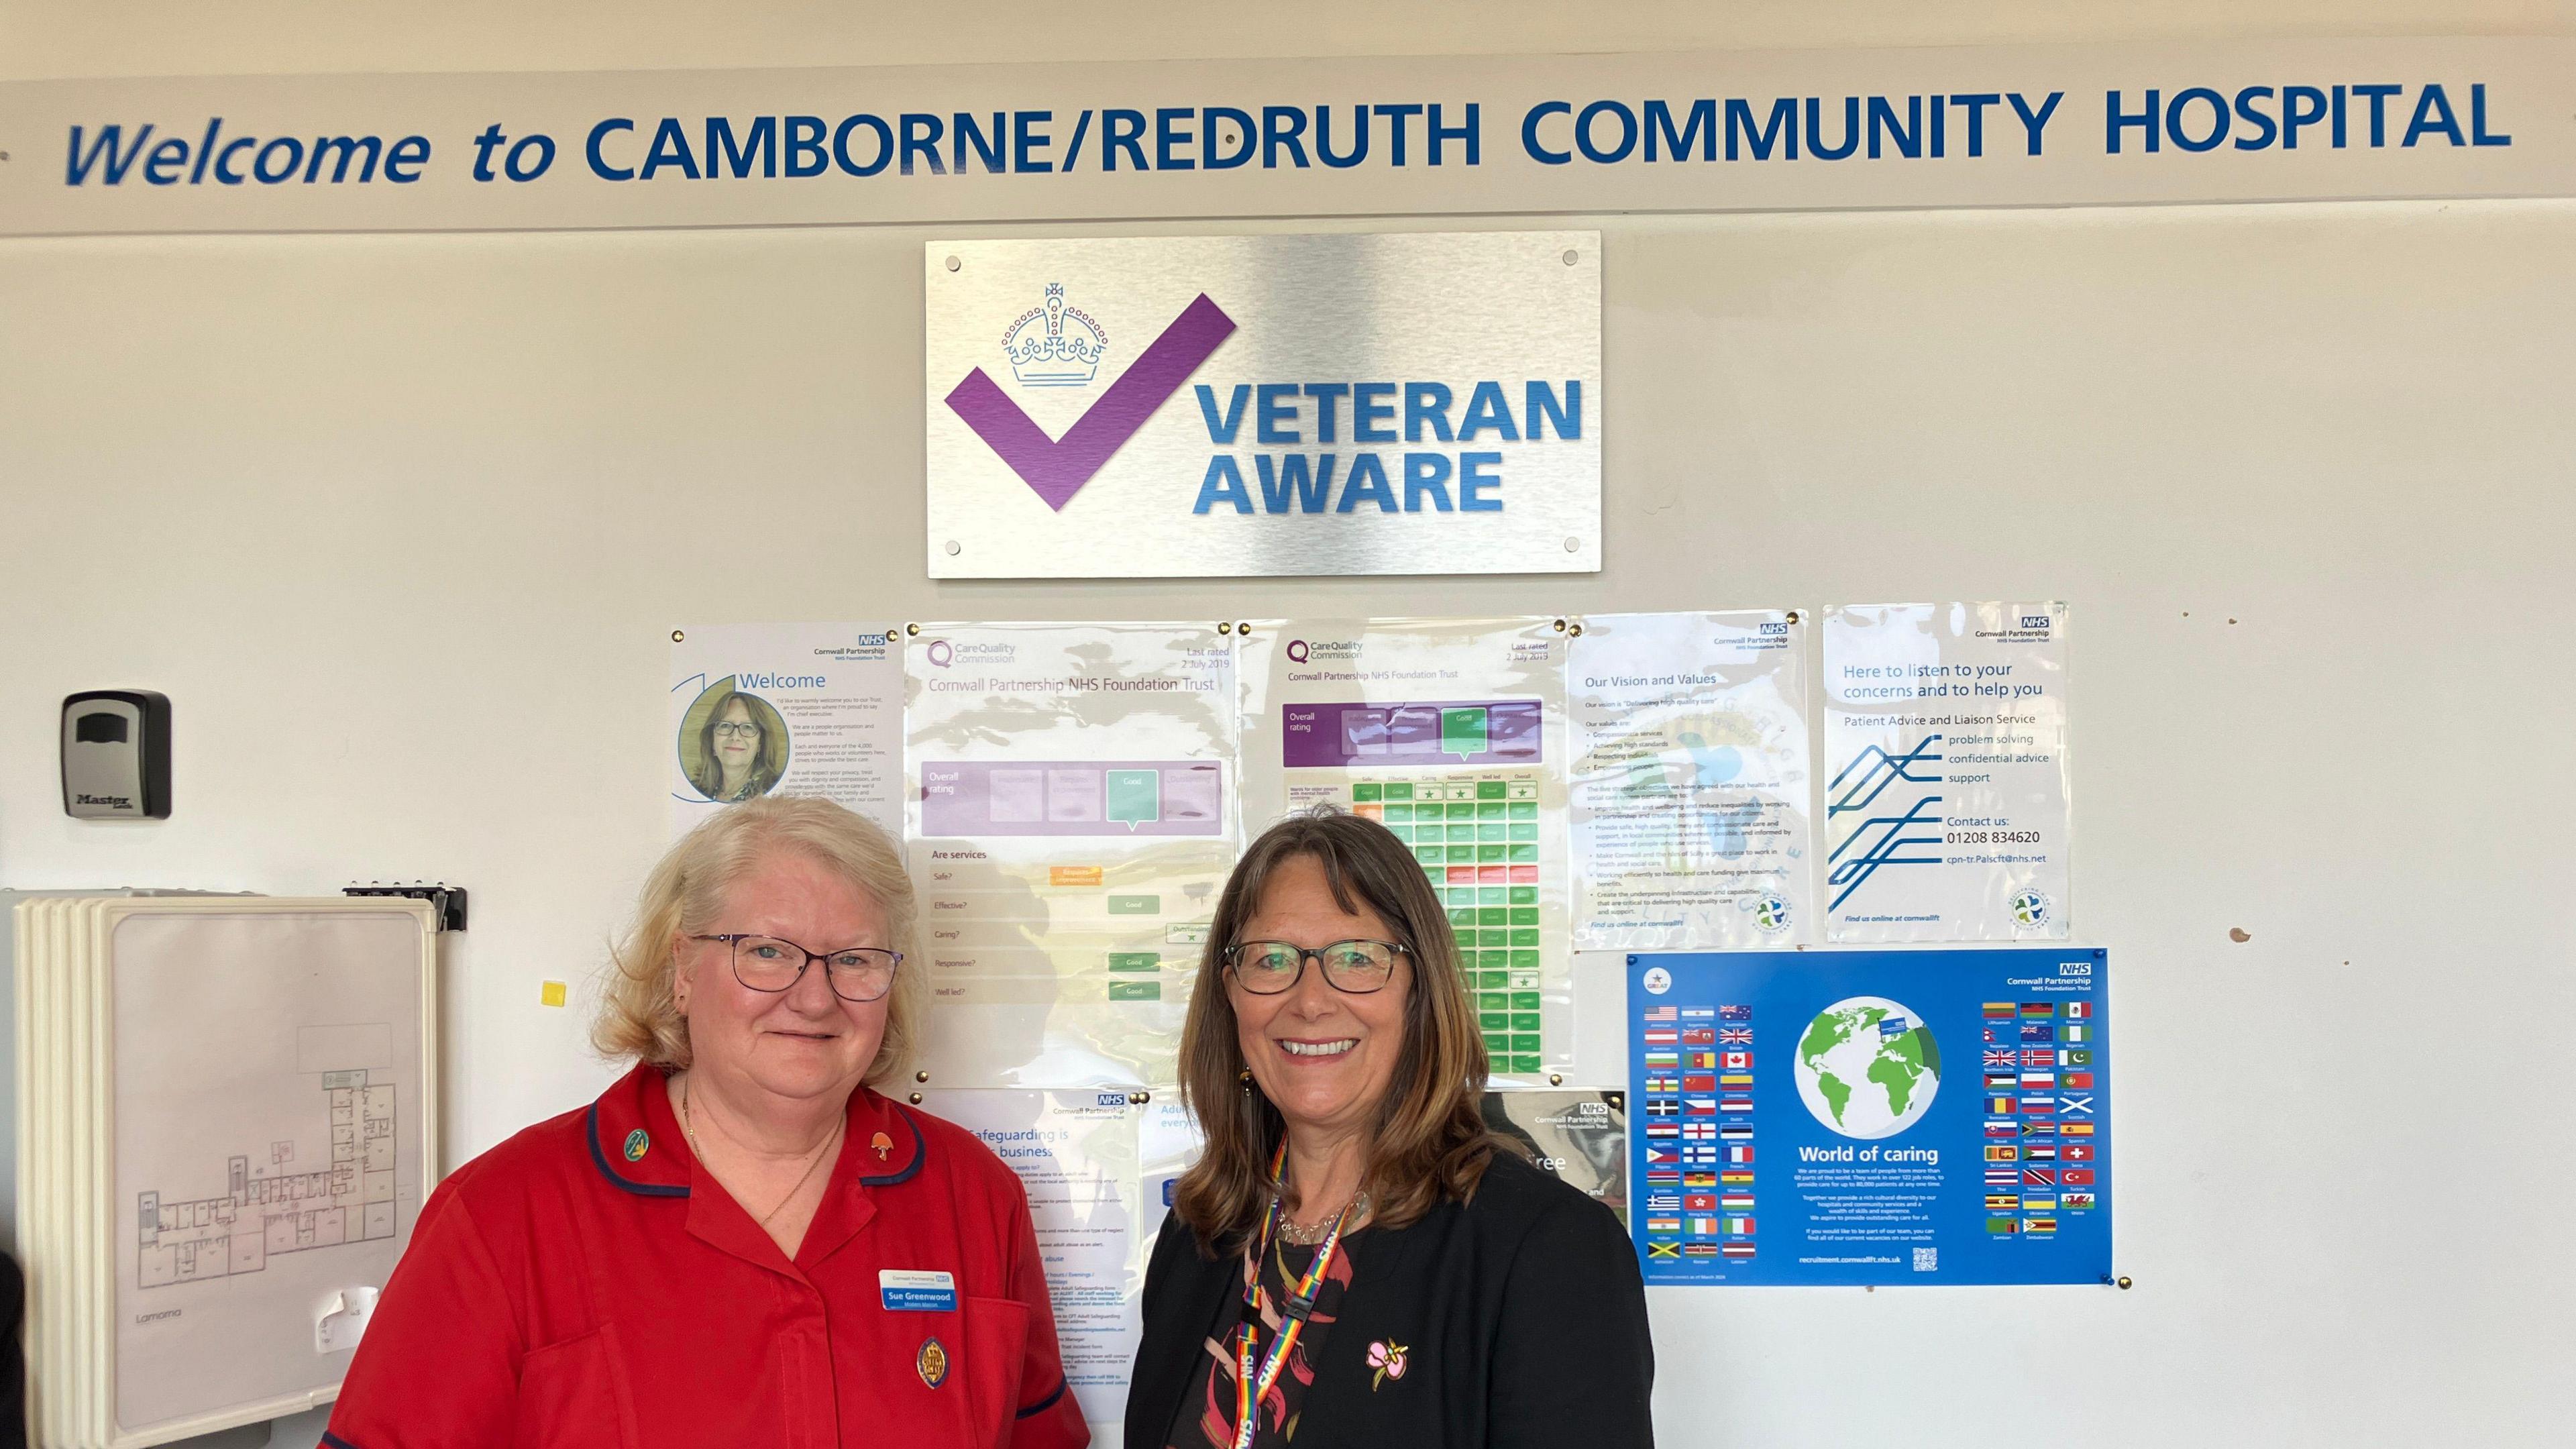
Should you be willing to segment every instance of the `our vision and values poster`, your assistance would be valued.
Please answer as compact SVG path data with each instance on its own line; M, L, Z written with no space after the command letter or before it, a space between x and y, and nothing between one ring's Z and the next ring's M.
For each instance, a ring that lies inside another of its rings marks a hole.
M739 624L675 629L671 646L666 782L673 836L685 832L726 804L777 794L828 798L897 833L902 830L902 688L899 631L887 626L859 624Z
M905 648L906 835L920 898L919 952L936 1007L921 1057L935 1084L1048 1088L1149 1086L1173 1080L1172 1058L1217 898L1237 853L1236 706L1231 643L1210 626L1089 624L923 625Z
M1507 619L1284 621L1248 625L1241 646L1246 838L1291 811L1325 803L1379 821L1411 847L1455 929L1494 1073L1532 1077L1570 1061L1569 865L1565 841L1565 620Z
M1569 819L1578 886L1574 923L1576 949L1706 949L1801 945L1811 941L1808 730L1805 696L1808 623L1802 610L1589 616L1570 646L1568 704L1573 740Z
M1825 710L1823 901L1829 941L1854 944L2002 940L2062 940L2068 937L2067 617L2064 604L1958 603L1838 606L1824 611L1822 681Z
M2101 1283L2112 1276L2108 952L2092 947L2016 948L1640 955L1629 957L1632 1136L1638 1175L1631 1229L1649 1284L1810 1285Z

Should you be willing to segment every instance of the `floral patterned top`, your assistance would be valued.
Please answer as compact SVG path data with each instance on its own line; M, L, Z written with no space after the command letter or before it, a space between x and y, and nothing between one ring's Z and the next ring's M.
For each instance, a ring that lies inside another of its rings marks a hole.
M1282 1449L1293 1442L1304 1397L1353 1278L1348 1234L1316 1291L1316 1301L1268 1396L1258 1407L1254 1449ZM1167 1436L1168 1449L1231 1449L1235 1442L1238 1370L1233 1345L1241 1314L1205 1342L1206 1360L1196 1391L1186 1395ZM1293 1285L1309 1271L1319 1247L1275 1243L1256 1267L1252 1243L1244 1248L1246 1278L1256 1277L1260 1308L1254 1350L1256 1366L1266 1357L1286 1322L1283 1309Z

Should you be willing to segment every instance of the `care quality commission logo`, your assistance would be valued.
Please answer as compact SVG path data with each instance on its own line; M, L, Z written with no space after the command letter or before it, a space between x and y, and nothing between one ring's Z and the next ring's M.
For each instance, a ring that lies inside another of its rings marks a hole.
M1052 509L1059 512L1217 350L1238 325L1204 293L1200 293L1086 409L1061 438L1051 438L979 365L947 394L946 405ZM1073 312L1086 332L1065 330L1062 288L1051 286L1046 305L1038 309L1056 332L1029 334L1035 319L1024 312L1005 335L1016 380L1028 386L1082 386L1090 383L1108 343L1108 332L1085 313Z

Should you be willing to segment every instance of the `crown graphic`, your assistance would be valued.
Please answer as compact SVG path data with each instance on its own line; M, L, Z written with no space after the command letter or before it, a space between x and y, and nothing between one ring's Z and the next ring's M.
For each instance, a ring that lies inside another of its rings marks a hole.
M1016 381L1025 387L1080 387L1093 381L1108 346L1105 330L1086 312L1066 305L1063 284L1048 283L1042 305L1020 315L1003 336L1003 347Z

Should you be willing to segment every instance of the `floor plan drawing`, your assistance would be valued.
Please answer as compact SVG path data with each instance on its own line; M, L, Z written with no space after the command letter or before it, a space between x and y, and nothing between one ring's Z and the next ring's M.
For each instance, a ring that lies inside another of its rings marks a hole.
M138 1195L139 1283L144 1289L262 1271L271 1255L395 1237L395 1088L390 1082L370 1085L365 1069L323 1072L322 1085L328 1103L330 1155L327 1165L306 1171L296 1161L293 1140L273 1142L259 1167L247 1153L229 1158L225 1196L172 1202L153 1190Z

